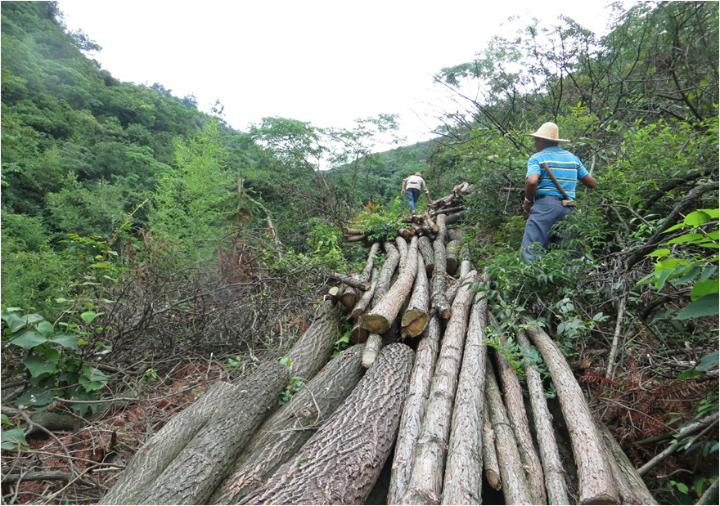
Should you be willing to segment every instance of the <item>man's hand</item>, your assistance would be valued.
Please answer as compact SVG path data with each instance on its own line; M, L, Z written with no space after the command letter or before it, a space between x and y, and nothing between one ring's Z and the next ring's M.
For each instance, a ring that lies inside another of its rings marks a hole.
M402 189L401 190L401 194L404 195L405 195L406 192L404 188Z
M532 206L532 202L531 202L526 199L525 199L522 206L524 210L525 210L529 213L531 210Z

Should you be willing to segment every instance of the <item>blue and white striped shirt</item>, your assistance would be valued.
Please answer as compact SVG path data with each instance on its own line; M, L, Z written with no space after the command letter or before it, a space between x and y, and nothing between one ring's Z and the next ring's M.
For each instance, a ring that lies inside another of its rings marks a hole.
M544 161L550 168L563 189L572 200L576 198L575 192L577 184L577 180L589 174L587 170L576 156L558 147L549 147L531 156L528 162L528 167L526 178L533 174L540 174L538 187L535 197L543 195L551 195L560 198L564 198L542 166Z

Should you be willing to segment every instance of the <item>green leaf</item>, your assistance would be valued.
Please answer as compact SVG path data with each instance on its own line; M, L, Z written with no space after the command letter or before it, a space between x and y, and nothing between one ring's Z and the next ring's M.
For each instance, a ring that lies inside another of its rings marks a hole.
M27 442L24 433L21 429L12 429L7 431L2 431L0 437L0 445L3 450L8 450L12 451L17 449L20 447L27 447Z
M27 350L39 345L40 344L47 342L47 338L46 338L38 332L31 329L24 332L19 336L11 341L12 344L19 346Z
M689 370L691 371L686 371L679 375L676 379L676 381L680 381L698 376L700 373L696 370Z
M707 214L713 219L718 219L720 216L720 208L715 208L717 209L704 209L698 210L702 212L703 212Z
M14 333L26 326L26 321L22 318L18 316L11 313L3 313L2 317L6 322L11 333Z
M687 244L700 242L708 240L704 234L694 233L685 234L669 241L664 244Z
M718 366L719 362L718 354L718 350L716 350L711 353L702 357L696 369L700 371L706 371Z
M88 311L81 314L81 317L88 325L92 323L93 321L104 313L97 313L93 311Z
M701 272L701 268L695 267L693 268L689 268L685 274L674 282L675 285L679 285L687 283L690 281Z
M677 483L676 486L681 493L686 494L687 494L689 490L688 486L682 483Z
M41 334L47 338L51 338L54 333L53 325L47 321L42 321L37 324L36 328Z
M43 407L48 405L53 399L55 395L54 391L49 391L43 388L36 386L28 390L15 401L15 406L22 406Z
M47 341L55 343L61 345L61 346L75 350L78 346L80 340L77 335L73 334L57 334Z
M704 281L708 279L718 270L718 266L714 265L712 265L704 268L702 274L700 278L700 281Z
M656 257L660 258L668 255L671 251L668 249L658 249L647 255L647 256L652 257Z
M687 215L684 220L684 224L694 227L698 227L703 224L712 219L710 215L703 211L696 211Z
M718 314L718 293L712 293L690 303L675 319L680 320Z
M23 363L30 372L32 377L34 378L53 373L56 369L56 365L54 362L50 361L43 357L37 355L33 355L26 358Z
M719 284L717 279L709 279L711 280L701 281L697 282L693 287L691 293L691 300L695 301L703 296L718 292L719 288Z
M0 423L12 425L7 415L5 414L0 414Z

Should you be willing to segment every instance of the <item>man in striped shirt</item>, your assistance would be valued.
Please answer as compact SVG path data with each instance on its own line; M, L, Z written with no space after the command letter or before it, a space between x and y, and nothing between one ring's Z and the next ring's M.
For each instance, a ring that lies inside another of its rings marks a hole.
M577 157L559 147L559 142L565 142L569 140L559 138L559 129L555 123L549 122L542 125L534 134L524 134L534 138L534 146L536 153L529 158L526 178L524 208L530 215L526 225L521 251L527 260L542 253L551 243L560 246L563 238L551 230L552 226L566 217L574 207L565 207L562 203L564 197L543 167L545 163L551 170L570 200L575 200L577 183L579 181L588 188L595 188L596 182Z

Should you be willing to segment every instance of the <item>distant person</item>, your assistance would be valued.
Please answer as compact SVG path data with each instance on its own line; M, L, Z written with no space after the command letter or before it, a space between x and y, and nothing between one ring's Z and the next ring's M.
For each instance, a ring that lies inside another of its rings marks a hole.
M403 179L401 194L407 194L407 200L411 213L414 213L416 208L421 191L424 192L428 199L429 204L433 203L428 192L424 178L422 176L421 172L416 172L415 174Z
M575 206L577 180L589 188L595 188L596 182L576 156L558 146L559 142L568 142L568 140L559 138L559 129L555 123L546 122L534 133L524 135L534 138L534 148L536 153L529 158L526 180L523 208L530 213L525 230L521 250L525 258L529 260L545 251L551 243L561 245L563 237L552 232L553 225L566 217ZM565 197L553 180L550 173L543 168L545 164L550 170L567 197Z

